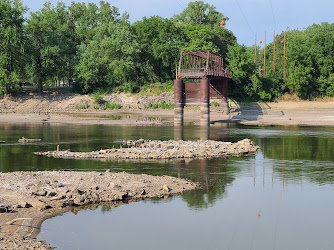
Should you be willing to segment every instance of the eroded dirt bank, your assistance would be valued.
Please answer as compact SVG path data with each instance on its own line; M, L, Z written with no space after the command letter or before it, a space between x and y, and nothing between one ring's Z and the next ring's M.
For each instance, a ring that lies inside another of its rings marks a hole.
M0 123L32 123L55 124L94 124L117 125L133 125L131 126L173 124L173 110L152 109L148 107L150 103L160 103L163 101L167 103L174 103L174 96L171 92L153 96L147 95L112 94L104 96L100 103L95 103L92 97L87 95L78 95L70 92L58 91L46 91L42 93L26 92L13 94L5 96L0 96ZM295 126L299 125L316 126L334 126L334 99L310 101L296 100L298 101L287 101L281 100L274 103L259 103L243 104L231 101L229 104L230 108L229 113L224 112L220 105L217 107L211 106L210 118L211 122L232 122L251 125L282 125ZM185 107L184 118L185 122L199 123L200 117L200 112L198 107ZM106 102L116 104L120 104L122 108L118 110L103 109Z
M22 172L0 173L0 249L47 249L51 248L45 243L33 240L39 232L41 224L45 219L70 211L78 207L108 203L113 203L115 207L122 203L156 197L163 197L195 189L199 185L190 181L167 176L162 176L138 175L123 173L112 173L108 171L103 173L97 172L86 172L46 171L44 172Z

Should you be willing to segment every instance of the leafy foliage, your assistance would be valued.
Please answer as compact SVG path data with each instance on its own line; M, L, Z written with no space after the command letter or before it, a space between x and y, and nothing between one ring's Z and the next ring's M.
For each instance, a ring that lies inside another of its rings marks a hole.
M39 10L24 18L26 9L22 4L22 0L0 0L0 94L12 92L19 88L19 83L26 82L33 83L41 91L45 85L52 85L61 81L73 84L73 90L80 93L93 93L102 89L106 91L143 92L159 93L163 90L173 90L173 81L179 61L180 50L209 50L224 57L224 66L233 71L233 80L229 92L232 98L238 97L269 101L287 93L295 94L299 97L305 99L322 96L334 96L334 24L325 23L313 25L302 30L287 30L286 55L286 77L283 81L283 47L280 42L283 38L283 33L276 36L276 73L273 68L273 43L267 45L266 56L267 77L263 78L263 66L264 50L258 47L258 61L254 63L254 46L248 47L238 44L232 31L219 26L220 21L230 19L217 11L215 6L199 1L190 2L184 10L170 19L154 16L130 24L128 13L121 14L117 8L104 1L100 1L99 5L92 3L73 2L69 7L60 1L55 6L48 2Z
M172 103L166 103L164 100L160 103L151 103L150 101L147 108L156 109L174 109L174 104Z
M178 15L174 15L173 19L177 22L192 26L203 25L208 26L211 28L215 27L215 26L219 25L220 21L224 20L225 21L230 20L221 13L217 11L215 6L207 4L202 1L196 1L194 2L190 2L187 7L182 13Z
M17 88L17 83L20 82L20 76L24 67L22 58L24 53L24 45L25 41L23 28L24 18L23 16L26 10L22 5L21 1L13 0L0 0L0 49L0 94L9 93Z
M107 101L102 109L104 110L109 109L113 110L114 109L120 109L122 106L121 105L116 103L112 103L112 104L108 102Z

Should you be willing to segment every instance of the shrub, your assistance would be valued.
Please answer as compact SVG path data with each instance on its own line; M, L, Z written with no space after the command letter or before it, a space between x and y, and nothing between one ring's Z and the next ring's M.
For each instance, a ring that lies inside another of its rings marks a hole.
M84 102L86 103L75 107L75 109L88 109L90 105L89 104L87 100Z
M149 102L148 107L148 108L155 109L159 109L157 108L164 109L172 109L174 108L174 104L172 103L166 103L164 100L160 103L153 103Z
M120 109L121 107L121 105L119 104L114 104L116 103L111 104L108 102L107 101L102 109L104 110L109 109L113 110L114 109Z
M219 103L214 101L211 103L212 106L217 107L219 106Z
M140 88L140 93L146 94L148 93L158 95L162 93L160 92L170 92L174 90L174 82L172 81L168 81L164 83L157 82L157 83L146 84Z
M102 95L99 93L97 92L93 94L92 97L95 104L99 104L102 103L103 99Z
M326 95L329 96L333 97L334 95L334 84L330 85L326 90Z

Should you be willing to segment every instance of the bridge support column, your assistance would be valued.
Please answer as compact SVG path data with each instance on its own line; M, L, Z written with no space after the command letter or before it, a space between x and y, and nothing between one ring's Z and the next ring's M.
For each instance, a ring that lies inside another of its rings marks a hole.
M174 128L174 140L184 140L184 132L183 125L175 125Z
M206 124L207 126L210 122L210 106L209 102L210 96L210 80L208 79L204 79L203 77L200 82L200 91L201 96L200 101L201 101L200 106L201 117L200 120L200 124L205 126Z
M208 123L204 124L201 124L200 129L200 139L201 141L205 141L210 139L210 124Z
M223 112L228 114L229 112L228 94L228 79L223 79L222 84L223 82L223 99L222 104Z
M183 125L184 117L184 87L185 87L183 82L182 79L177 79L175 80L174 81L174 98L175 102L174 105L174 125L177 126Z

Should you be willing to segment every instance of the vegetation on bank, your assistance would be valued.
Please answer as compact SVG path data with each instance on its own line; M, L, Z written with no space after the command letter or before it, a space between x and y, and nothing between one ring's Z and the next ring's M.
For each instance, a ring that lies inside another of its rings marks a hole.
M237 43L233 32L219 25L221 20L228 21L228 17L217 11L215 7L201 1L190 2L185 10L169 19L157 16L147 17L134 23L130 23L128 14L119 12L117 8L104 1L97 5L93 3L72 3L68 7L61 1L55 6L48 2L38 11L27 14L28 10L20 0L0 0L0 48L0 94L13 92L25 85L33 84L39 91L46 87L64 84L73 86L74 91L80 93L100 93L93 96L94 103L101 103L101 93L108 91L157 94L163 91L173 91L173 81L181 50L209 50L225 57L225 66L233 72L233 79L229 92L231 97L266 101L275 99L287 93L294 94L303 99L315 97L334 96L334 24L324 23L320 25L315 24L303 30L287 30L286 80L283 82L283 47L280 42L283 38L283 33L276 36L276 75L273 74L273 43L267 45L267 77L263 79L259 66L263 67L263 62L254 63L254 46L247 47ZM263 58L263 48L258 47L258 58Z

